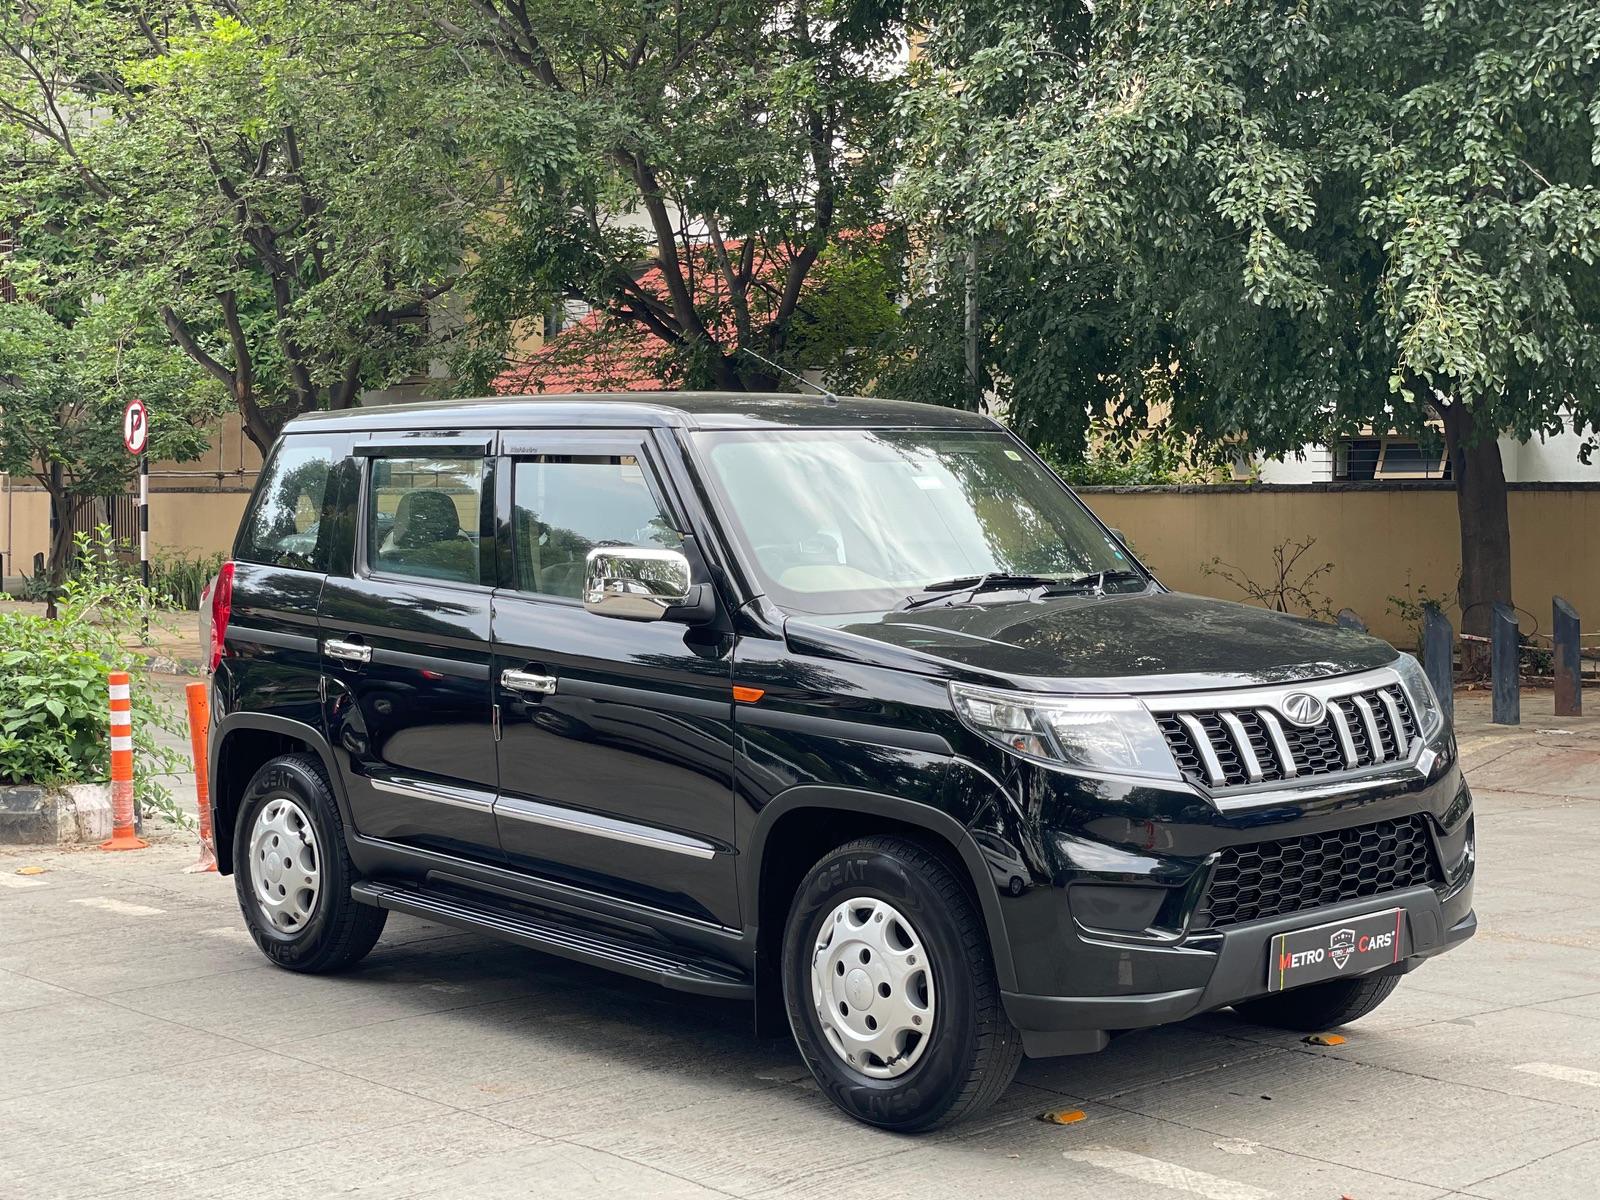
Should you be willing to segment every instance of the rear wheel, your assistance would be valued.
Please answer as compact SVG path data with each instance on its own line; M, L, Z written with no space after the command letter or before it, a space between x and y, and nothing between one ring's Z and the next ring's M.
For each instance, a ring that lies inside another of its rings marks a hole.
M348 857L338 808L319 761L304 754L277 757L263 765L252 779L240 804L234 839L234 877L241 909L257 946L272 962L289 970L312 973L336 972L357 962L373 948L385 924L387 911L353 902L349 888L357 875Z
M938 1127L987 1108L1012 1081L1022 1054L1021 1039L1003 1012L985 925L960 880L938 855L908 839L878 836L861 839L834 850L811 869L797 893L786 925L783 960L784 990L790 1024L802 1054L822 1090L846 1113L875 1126L909 1133Z
M1233 1005L1235 1012L1242 1017L1258 1024L1305 1032L1316 1032L1353 1022L1371 1013L1395 990L1400 976L1369 976L1339 979L1309 985L1278 994Z

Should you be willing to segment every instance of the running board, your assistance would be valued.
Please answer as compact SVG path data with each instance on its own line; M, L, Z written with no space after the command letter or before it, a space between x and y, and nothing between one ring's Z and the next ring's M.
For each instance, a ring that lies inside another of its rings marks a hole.
M541 951L645 980L676 990L744 1000L754 996L752 981L736 967L663 944L630 939L620 931L580 926L538 912L495 903L493 897L467 897L401 884L360 880L351 886L354 901L466 930L479 932Z

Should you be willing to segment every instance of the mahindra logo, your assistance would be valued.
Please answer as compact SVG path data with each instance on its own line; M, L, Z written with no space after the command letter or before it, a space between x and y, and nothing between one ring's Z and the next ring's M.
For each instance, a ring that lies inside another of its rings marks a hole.
M1304 692L1294 692L1283 698L1281 709L1286 718L1297 726L1308 727L1320 724L1325 716L1325 705L1318 697Z

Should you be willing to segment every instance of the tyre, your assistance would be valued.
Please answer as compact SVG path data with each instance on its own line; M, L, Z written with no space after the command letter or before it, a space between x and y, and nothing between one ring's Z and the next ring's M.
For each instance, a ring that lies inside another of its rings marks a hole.
M981 1111L999 1097L1013 1078L1022 1055L1021 1037L1003 1011L986 928L963 883L940 856L915 841L875 835L839 847L816 864L800 884L786 924L783 954L783 989L790 1026L807 1065L825 1094L844 1112L871 1125L902 1132L926 1131Z
M1278 994L1234 1005L1234 1010L1239 1016L1258 1024L1304 1032L1315 1032L1340 1026L1360 1019L1376 1009L1394 990L1399 982L1399 975L1369 976L1339 979L1309 985Z
M384 927L387 911L353 902L349 890L356 875L347 853L339 811L320 762L309 755L288 755L269 760L252 777L239 808L234 839L234 877L240 905L251 934L263 954L280 967L307 973L335 972L355 964L371 950Z

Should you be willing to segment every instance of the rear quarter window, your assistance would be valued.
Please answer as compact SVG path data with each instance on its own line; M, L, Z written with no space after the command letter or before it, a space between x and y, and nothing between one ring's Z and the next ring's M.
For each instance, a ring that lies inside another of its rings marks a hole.
M324 527L325 504L336 455L330 445L292 437L281 441L263 470L255 495L236 542L235 557L244 561L308 571L325 571L327 532Z

